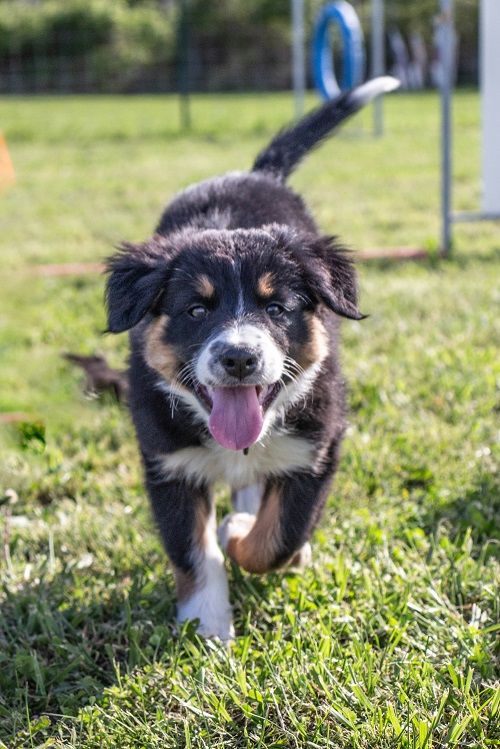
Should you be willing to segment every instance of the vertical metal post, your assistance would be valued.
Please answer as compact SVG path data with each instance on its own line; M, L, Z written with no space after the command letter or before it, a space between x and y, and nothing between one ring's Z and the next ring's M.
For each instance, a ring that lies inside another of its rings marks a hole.
M188 0L180 0L180 13L177 42L178 46L178 88L180 97L179 101L180 105L180 116L181 128L184 130L189 130L191 126L190 99L189 98L189 35Z
M371 77L383 76L385 72L385 15L384 0L372 0L371 27ZM383 133L383 97L376 98L373 104L373 130L375 136L380 137Z
M452 101L454 42L453 15L453 0L440 0L439 37L440 82L441 90L441 244L440 249L442 255L448 256L451 250L452 240L451 192L452 188L452 113L451 109Z
M295 114L296 118L300 118L304 114L305 104L306 79L305 72L304 37L304 4L303 0L291 0L292 30L293 45L292 46L292 73L294 94Z

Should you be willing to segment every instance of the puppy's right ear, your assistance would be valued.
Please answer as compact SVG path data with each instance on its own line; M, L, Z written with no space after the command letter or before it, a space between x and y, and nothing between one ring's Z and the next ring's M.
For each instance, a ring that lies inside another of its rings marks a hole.
M106 263L106 271L109 275L106 290L106 302L108 313L108 332L118 333L131 329L150 311L159 300L166 284L171 258L163 238L154 237L146 242L136 245L128 243L121 245L117 253L109 258Z

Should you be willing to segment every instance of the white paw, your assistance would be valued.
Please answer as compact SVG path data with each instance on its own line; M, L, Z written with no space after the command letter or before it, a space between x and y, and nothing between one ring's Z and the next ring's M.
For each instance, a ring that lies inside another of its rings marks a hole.
M198 579L195 589L189 597L178 602L177 609L177 622L183 622L189 620L199 620L198 633L206 638L218 638L225 642L229 641L234 638L234 633L229 595L228 583L222 554L213 537L213 542L207 547L205 555L200 562L197 569Z
M189 599L178 604L177 609L177 621L181 623L190 620L200 620L196 631L205 638L217 638L224 642L231 641L234 637L234 631L231 608L228 600L215 600L214 593L208 588L204 588L194 593Z
M233 538L243 538L250 532L255 522L255 516L248 513L240 512L242 513L231 513L225 516L221 522L218 529L218 538L220 546L226 551L229 541Z

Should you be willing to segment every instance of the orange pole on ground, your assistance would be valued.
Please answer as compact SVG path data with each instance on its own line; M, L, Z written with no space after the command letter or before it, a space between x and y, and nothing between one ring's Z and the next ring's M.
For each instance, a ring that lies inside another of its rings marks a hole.
M0 191L6 189L15 183L15 172L5 139L1 133L0 135Z

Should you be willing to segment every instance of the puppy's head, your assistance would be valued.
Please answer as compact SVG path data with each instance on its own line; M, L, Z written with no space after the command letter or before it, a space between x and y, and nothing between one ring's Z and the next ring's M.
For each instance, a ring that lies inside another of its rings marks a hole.
M159 373L171 391L188 401L206 420L213 437L224 447L235 450L245 449L260 438L280 407L304 393L328 352L329 342L320 311L326 307L341 316L362 319L357 307L355 274L352 264L332 239L299 234L283 226L273 225L262 229L187 231L166 238L158 236L141 245L126 245L108 263L107 299L110 332L122 332L141 323L144 357L148 365Z

